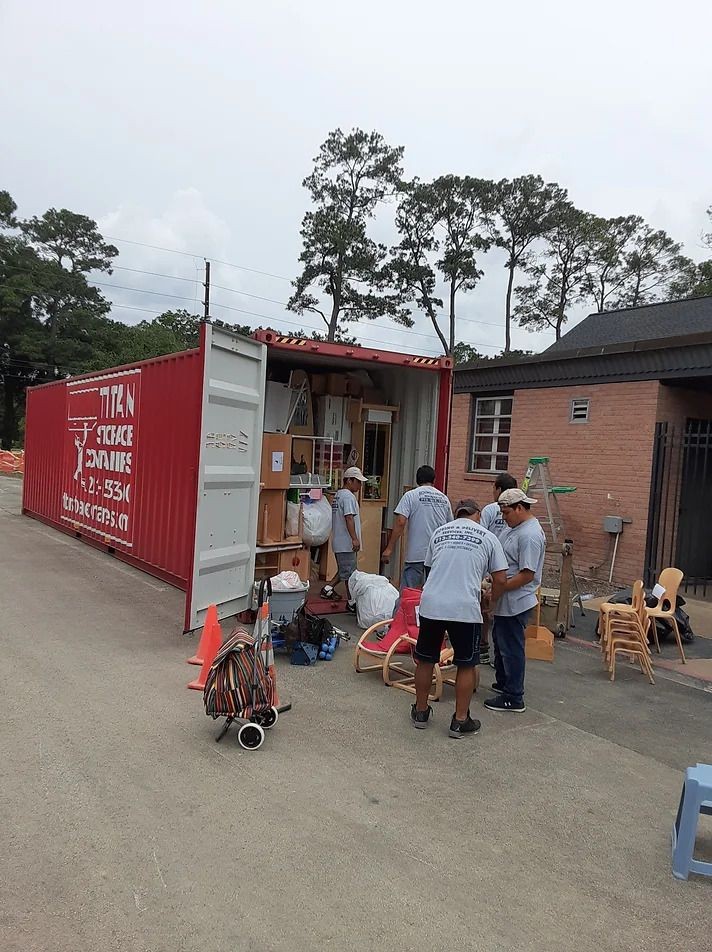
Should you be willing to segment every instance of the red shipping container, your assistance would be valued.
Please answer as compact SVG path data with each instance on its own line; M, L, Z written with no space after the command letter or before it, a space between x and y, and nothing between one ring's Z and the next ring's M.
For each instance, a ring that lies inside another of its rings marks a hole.
M256 332L252 340L204 323L198 349L28 389L27 402L23 512L75 536L186 591L185 630L199 627L210 604L217 604L221 618L242 610L250 603L254 574L266 365L333 369L383 368L380 384L391 387L402 408L398 447L394 451L393 480L396 492L411 476L415 465L433 459L440 489L446 484L452 363L448 358L429 358L293 338L266 331Z

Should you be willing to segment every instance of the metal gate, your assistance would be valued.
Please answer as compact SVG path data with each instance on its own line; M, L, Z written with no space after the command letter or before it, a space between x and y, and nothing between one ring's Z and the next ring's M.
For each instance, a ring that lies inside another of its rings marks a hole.
M709 489L712 478L712 420L688 419L683 429L668 423L656 423L651 479L645 562L645 584L650 587L663 568L674 565L684 571L685 592L705 596L712 593L712 534L709 529L712 518L712 494Z

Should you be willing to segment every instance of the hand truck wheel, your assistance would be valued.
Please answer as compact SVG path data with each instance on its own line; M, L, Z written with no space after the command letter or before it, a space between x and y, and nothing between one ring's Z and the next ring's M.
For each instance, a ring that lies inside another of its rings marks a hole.
M259 722L264 729L270 729L275 726L279 717L279 713L277 708L273 706L261 716L260 722Z
M263 744L265 735L263 728L258 724L252 723L242 724L237 733L238 744L247 750L256 750Z

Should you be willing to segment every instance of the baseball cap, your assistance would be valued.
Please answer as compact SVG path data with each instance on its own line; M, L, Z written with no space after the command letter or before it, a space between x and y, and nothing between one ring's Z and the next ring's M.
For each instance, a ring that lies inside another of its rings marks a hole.
M537 500L529 497L520 489L516 488L507 490L500 494L498 501L498 505L512 506L521 503L526 503L531 505L536 504Z
M363 474L359 467L354 466L346 469L343 474L343 480L351 478L356 479L361 482L366 482L367 478Z
M460 516L461 513L465 515L471 515L477 512L480 512L480 508L476 501L472 498L465 498L460 500L455 507L454 513L456 518Z

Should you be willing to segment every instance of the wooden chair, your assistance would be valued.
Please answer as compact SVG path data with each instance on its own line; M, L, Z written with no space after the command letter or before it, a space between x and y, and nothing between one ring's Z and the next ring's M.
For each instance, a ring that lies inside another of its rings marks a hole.
M655 683L653 675L651 656L647 638L647 631L649 623L644 598L640 598L637 611L617 614L612 614L608 620L607 631L607 640L604 650L604 655L610 675L610 680L615 681L616 657L618 653L627 654L632 660L637 659L641 667L641 671L647 675L651 684Z
M687 663L675 614L679 587L683 578L683 571L673 567L668 567L661 572L657 584L666 589L655 607L646 609L648 621L652 626L655 641L658 652L660 651L656 623L656 619L660 619L669 623L673 629L676 639L682 663Z
M354 667L357 674L380 669L385 686L398 688L414 694L415 673L413 669L404 665L405 655L412 659L412 652L417 640L408 634L401 634L389 640L387 632L382 641L368 641L377 630L392 622L392 619L377 624L366 630L357 643L354 656ZM429 696L430 701L441 700L444 684L454 684L454 678L449 675L452 667L453 650L447 646L441 652L439 663L435 665L433 673L433 682ZM376 662L364 664L364 660ZM404 656L402 661L399 656Z
M633 585L632 592L632 604L604 603L599 607L599 624L600 646L604 656L609 635L608 630L610 621L613 617L626 615L632 613L640 613L641 607L644 603L644 585L642 580L636 580Z

